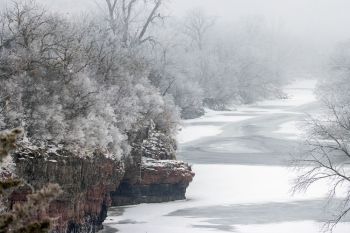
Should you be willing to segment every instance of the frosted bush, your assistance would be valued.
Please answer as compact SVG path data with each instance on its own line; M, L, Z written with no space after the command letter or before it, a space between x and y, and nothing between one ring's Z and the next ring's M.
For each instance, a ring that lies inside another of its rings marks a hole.
M25 128L25 137L31 142L41 144L46 143L63 144L69 147L88 152L98 149L107 152L116 158L126 155L131 151L127 134L131 131L136 131L149 126L150 122L157 121L159 129L165 132L173 131L176 122L169 119L177 117L176 107L172 104L167 107L162 95L151 84L147 78L150 66L140 54L141 48L132 48L121 45L119 36L111 32L105 21L99 20L92 22L83 21L73 22L43 10L37 5L30 2L16 4L1 16L4 23L0 29L0 128L21 126ZM165 120L161 120L162 116L167 116Z

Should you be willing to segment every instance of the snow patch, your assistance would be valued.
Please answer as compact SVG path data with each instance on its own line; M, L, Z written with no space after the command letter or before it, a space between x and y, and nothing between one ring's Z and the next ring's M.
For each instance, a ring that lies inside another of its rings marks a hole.
M197 140L203 137L205 137L214 136L219 134L223 131L222 130L220 126L210 126L204 125L206 126L187 126L182 128L178 135L178 142L181 143L187 143L192 141Z
M301 129L301 127L300 122L295 121L292 121L284 123L278 126L280 128L272 133L282 134L288 138L288 139L297 140L301 138L304 133Z
M200 139L200 138L214 136L221 134L223 132L222 128L227 124L235 122L239 122L253 118L253 116L241 115L237 115L237 112L231 111L214 111L206 108L206 114L200 118L188 120L183 120L183 126L177 137L179 143L186 143Z
M322 229L322 223L319 223L311 221L303 221L301 222L289 222L269 224L244 225L236 226L238 230L238 232L251 233L282 233L280 232L287 233L293 233L297 232L300 233L323 232L319 230L316 229ZM344 233L349 231L350 225L349 223L339 223L335 229L334 228L333 233Z
M250 119L254 116L238 115L236 111L214 111L209 109L205 109L206 113L203 117L198 118L184 121L185 124L202 123L230 123L237 122L249 119Z
M11 156L8 156L4 158L2 162L0 162L0 174L14 174L16 169L15 164Z

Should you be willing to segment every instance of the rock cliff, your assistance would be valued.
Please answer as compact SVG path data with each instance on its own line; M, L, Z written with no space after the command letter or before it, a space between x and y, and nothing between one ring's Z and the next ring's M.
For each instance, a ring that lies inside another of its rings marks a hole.
M191 167L186 163L176 160L176 141L169 136L156 130L153 125L142 133L137 133L138 139L134 140L133 147L130 157L134 162L127 165L127 172L119 187L116 191L111 193L112 205L117 206L144 203L154 203L186 199L185 198L186 189L194 176Z
M131 154L118 161L107 157L102 152L95 152L91 156L81 155L76 151L70 151L58 146L47 146L43 148L25 146L21 146L13 155L16 166L16 176L22 178L28 185L15 190L10 197L7 203L11 207L14 203L26 201L26 196L32 192L32 188L38 190L50 183L59 184L64 193L55 201L50 204L49 211L49 217L56 218L56 226L53 232L61 233L66 232L96 232L102 228L102 224L107 215L107 210L110 205L116 206L142 203L161 202L185 199L186 189L194 176L190 166L183 162L175 160L176 144L174 140L162 133L157 132L153 127L143 133L134 134L138 136L133 139L133 147Z
M111 193L112 203L113 206L117 206L134 204L145 203L155 203L185 199L186 189L193 178L194 174L190 166L184 162L172 160L157 160L143 157L142 160L141 167L139 171L139 178L136 183L132 183L125 181L122 182L120 186L116 191Z
M54 150L37 148L33 149L25 148L14 153L14 160L16 164L16 172L18 177L20 177L37 190L50 183L56 183L60 185L64 192L56 201L52 202L49 209L50 217L57 218L55 232L95 232L101 229L102 225L107 213L107 208L110 203L109 193L117 188L124 175L124 167L123 163L107 158L101 153L96 153L90 158L83 158L66 150L60 149ZM26 200L26 195L32 191L28 186L19 189L13 192L10 198L10 204L17 202Z

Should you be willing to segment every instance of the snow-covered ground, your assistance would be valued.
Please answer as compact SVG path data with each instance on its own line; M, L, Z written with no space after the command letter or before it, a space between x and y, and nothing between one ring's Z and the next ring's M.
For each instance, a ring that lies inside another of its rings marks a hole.
M214 111L206 108L206 114L200 118L188 120L183 121L183 125L178 135L178 143L186 143L205 137L214 136L220 134L223 130L226 124L240 121L252 118L254 116L242 116L236 115L232 116L232 111Z
M196 175L187 192L187 200L168 203L154 204L146 204L126 207L120 216L120 208L110 212L105 224L107 232L111 232L132 233L137 232L158 233L162 232L173 233L222 232L255 233L319 233L323 225L322 221L326 219L324 204L327 196L326 183L321 183L314 186L306 193L291 194L292 183L296 176L296 171L286 166L278 166L225 164L218 155L219 152L229 155L232 150L232 155L259 154L259 150L246 144L242 144L237 131L242 128L260 127L260 133L268 133L284 140L297 140L303 132L299 124L299 116L303 114L297 107L314 102L315 98L312 92L316 81L304 81L288 86L286 90L291 99L266 101L250 106L243 106L232 112L225 111L221 112L208 111L205 116L194 120L185 121L179 136L180 146L184 145L196 148L200 146L199 141L204 140L203 144L209 144L204 149L210 152L214 144L216 153L212 153L211 157L217 157L216 163L200 164L194 164L193 169ZM350 229L350 223L340 223L333 233L348 233ZM266 129L266 124L268 120L280 122L271 129L271 124ZM263 140L266 147L270 147L268 138ZM276 114L283 116L282 120L276 120ZM252 130L248 130L254 137L256 132ZM183 153L189 153L188 157L191 157L191 150ZM343 193L338 193L340 198ZM248 133L243 136L248 137Z

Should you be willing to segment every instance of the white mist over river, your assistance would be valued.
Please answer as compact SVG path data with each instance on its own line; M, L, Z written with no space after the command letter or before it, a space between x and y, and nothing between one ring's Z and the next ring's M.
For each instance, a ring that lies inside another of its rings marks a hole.
M324 221L332 217L326 205L327 192L324 184L315 185L306 193L291 194L291 188L293 180L296 176L296 171L289 167L290 156L297 151L297 147L302 141L302 123L305 118L305 113L315 113L319 107L313 94L316 81L310 80L296 82L285 89L290 99L282 100L264 101L254 105L242 106L234 111L224 111L220 112L208 111L206 115L198 119L184 121L182 130L179 135L180 147L179 158L192 164L196 175L187 192L187 200L157 204L143 204L135 206L112 208L104 224L106 232L139 233L172 233L221 232L254 233L313 233L320 232ZM334 231L336 233L349 233L350 223L340 223Z

